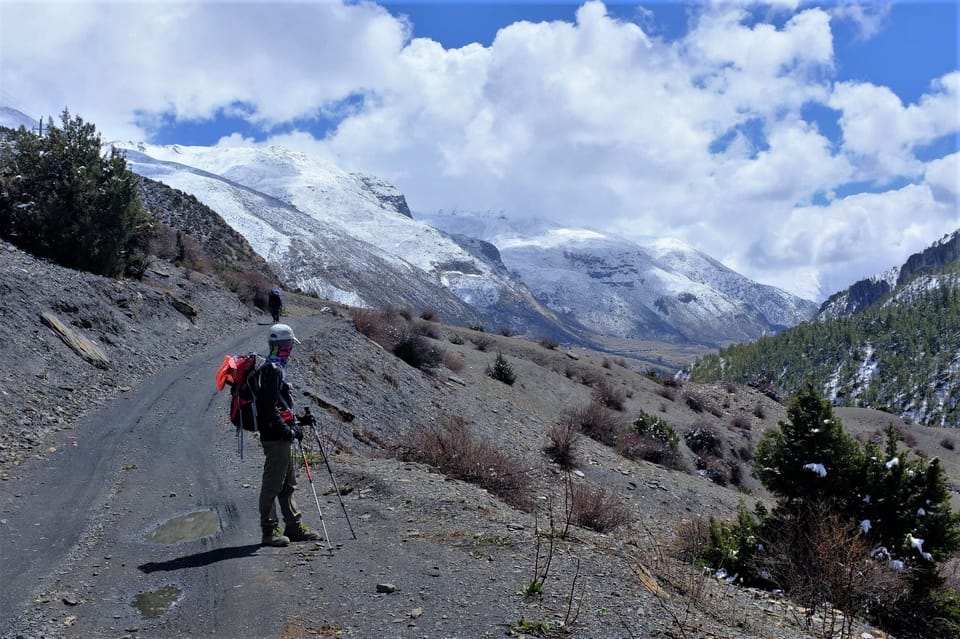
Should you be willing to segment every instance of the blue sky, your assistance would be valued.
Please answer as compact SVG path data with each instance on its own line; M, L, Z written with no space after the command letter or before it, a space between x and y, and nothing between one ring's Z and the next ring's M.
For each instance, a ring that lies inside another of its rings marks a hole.
M534 216L637 238L678 237L749 277L816 299L896 264L960 225L958 139L960 120L957 2L832 3L674 2L336 2L16 2L1 0L0 5L0 104L37 116L58 113L65 106L96 124L105 138L187 145L281 144L389 180L405 194L413 211L494 210L515 217Z

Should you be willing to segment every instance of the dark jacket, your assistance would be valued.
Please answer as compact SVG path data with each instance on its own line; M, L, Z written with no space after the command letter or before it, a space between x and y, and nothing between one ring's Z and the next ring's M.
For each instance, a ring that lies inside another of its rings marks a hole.
M281 416L281 411L289 410L292 415L294 408L290 386L285 377L285 370L278 362L267 361L260 370L259 379L259 389L257 395L257 424L262 441L277 441L291 438L291 428L293 422L285 423Z

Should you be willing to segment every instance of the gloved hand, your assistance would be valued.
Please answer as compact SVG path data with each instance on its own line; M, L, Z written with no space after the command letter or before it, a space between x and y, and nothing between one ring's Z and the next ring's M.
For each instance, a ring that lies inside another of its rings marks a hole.
M298 424L302 426L311 426L316 424L315 418L311 413L306 413L297 418Z
M294 423L290 425L291 436L291 442L294 437L298 441L302 441L303 437L303 429L298 423Z

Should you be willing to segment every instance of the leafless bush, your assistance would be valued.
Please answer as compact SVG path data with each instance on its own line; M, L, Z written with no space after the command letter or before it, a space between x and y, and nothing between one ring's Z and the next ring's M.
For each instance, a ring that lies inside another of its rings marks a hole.
M403 322L399 321L399 317L389 309L370 309L360 308L352 311L351 316L354 327L357 331L390 350L405 327Z
M514 333L512 329L508 327L501 327L499 332L501 336L507 337L511 337L515 334Z
M751 422L748 416L747 416L742 413L738 413L731 418L731 426L738 429L746 431L751 431Z
M548 432L549 441L543 451L564 470L573 469L578 463L577 450L580 438L580 434L575 423L565 416L552 426Z
M543 347L549 350L555 350L559 345L558 341L551 337L547 336L542 336L539 340L539 344Z
M590 438L609 446L614 446L620 437L628 428L626 420L619 414L592 400L590 403L580 408L568 411L564 417L576 425L581 432Z
M440 329L436 324L424 321L420 321L413 325L414 330L420 335L434 339L442 339L443 335Z
M634 460L640 459L673 470L686 472L688 468L679 453L671 448L667 443L651 437L635 433L627 433L621 437L617 444L617 451L626 458Z
M656 393L662 397L671 401L675 401L676 393L673 387L663 385L656 388Z
M704 412L707 403L699 394L687 391L683 394L683 398L687 406L697 413Z
M838 637L845 639L855 636L853 626L856 617L870 610L893 609L909 591L904 575L870 558L870 546L861 529L856 523L844 520L825 505L814 504L797 516L778 519L778 529L772 530L764 544L767 550L758 560L758 566L778 586L784 589L806 612L802 621L823 639Z
M442 360L443 365L449 370L453 372L460 372L464 366L464 360L462 356L445 351L443 351Z
M624 389L617 386L605 379L601 379L598 384L594 392L594 400L606 407L618 411L623 411L626 398Z
M719 433L713 427L706 425L697 425L686 430L684 434L684 439L689 449L696 454L701 455L711 455L717 457L722 457L722 440Z
M407 330L396 342L392 349L393 354L411 366L424 370L436 367L443 362L444 351L433 344L417 333Z
M732 394L737 391L737 387L735 383L731 381L724 382L724 388L726 392Z
M725 460L713 455L707 454L697 457L696 466L698 471L705 477L714 483L721 486L726 486L730 484L739 485L742 483L742 469L740 465L734 461Z
M602 361L601 365L603 368L610 369L612 366L610 359L605 357Z
M753 412L754 416L760 419L764 419L766 416L766 411L763 405L759 401L754 404Z
M578 375L582 384L589 387L594 387L603 381L605 381L601 372L594 369L594 368L586 366L581 366L578 370Z
M710 532L709 520L699 516L693 519L682 521L678 526L670 551L671 556L688 564L692 564L701 557L709 542Z
M425 321L434 322L438 321L438 314L436 309L430 308L424 308L420 314L420 318Z
M486 352L491 344L493 343L493 339L487 335L482 333L475 336L471 336L470 341L472 342L476 349L482 352Z
M419 425L412 430L403 442L394 445L398 458L404 461L414 461L428 464L447 476L481 486L507 503L520 509L529 510L532 504L531 493L532 482L518 459L475 437L463 419L457 416L445 416L439 425Z
M571 490L571 510L570 517L573 524L603 533L611 530L630 521L631 515L619 497L608 492L601 487L594 488L574 485Z
M222 274L225 283L238 297L244 304L252 305L258 308L265 308L267 301L265 291L273 286L273 282L258 272L243 272L229 271Z
M951 451L955 450L955 439L948 437L944 437L940 442L941 447Z

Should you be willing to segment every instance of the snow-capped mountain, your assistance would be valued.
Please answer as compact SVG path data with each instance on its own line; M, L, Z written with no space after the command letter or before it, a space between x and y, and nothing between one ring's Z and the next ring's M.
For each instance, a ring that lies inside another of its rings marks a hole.
M157 146L115 143L125 154L129 167L135 172L192 195L217 212L249 241L253 249L271 264L288 285L354 306L408 305L416 309L435 308L446 321L479 324L494 322L518 331L529 330L566 339L574 338L500 263L496 250L461 242L411 217L404 197L394 187L374 177L346 172L327 162L279 147L226 149L209 147Z
M811 318L817 310L815 304L779 289L757 283L738 274L708 256L676 240L664 239L643 245L592 230L566 228L536 219L513 223L501 215L457 212L426 215L419 218L453 234L475 235L499 247L503 263L531 289L539 300L562 316L572 318L596 333L629 338L653 338L667 341L718 344L751 340Z
M405 304L417 308L436 308L446 321L493 324L524 334L590 344L596 335L715 345L750 340L811 317L816 306L780 290L752 282L689 247L668 240L644 246L593 231L563 228L537 219L512 221L496 215L454 215L412 216L403 195L391 185L375 177L345 171L325 160L279 147L196 147L120 144L133 171L190 194L220 214L228 224L240 232L288 284L351 305Z

